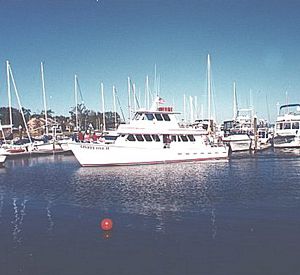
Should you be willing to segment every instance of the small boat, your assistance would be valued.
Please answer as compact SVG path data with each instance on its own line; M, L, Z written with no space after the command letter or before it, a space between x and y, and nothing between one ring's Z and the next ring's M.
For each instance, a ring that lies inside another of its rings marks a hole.
M252 140L249 134L241 133L233 133L235 134L230 134L222 138L222 141L230 146L230 148L231 152L244 151L249 151L251 148Z
M300 104L287 104L280 107L279 114L276 120L275 133L273 143L274 141L274 148L300 148Z

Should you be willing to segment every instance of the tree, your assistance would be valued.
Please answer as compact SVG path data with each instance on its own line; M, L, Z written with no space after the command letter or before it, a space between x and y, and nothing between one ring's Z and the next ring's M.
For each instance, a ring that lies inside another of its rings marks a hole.
M54 111L50 109L48 110L47 111L47 117L52 118L53 118L54 112ZM45 114L45 112L44 109L41 113L41 117L42 115L44 118Z
M28 122L30 120L31 116L31 110L29 109L25 109L27 108L22 107L22 111L24 115L26 122Z
M87 123L89 111L84 104L85 103L81 103L77 105L77 111L78 123L79 129L86 130L88 125ZM73 106L69 112L71 116L72 120L74 123L75 126L76 124L76 105L74 108Z

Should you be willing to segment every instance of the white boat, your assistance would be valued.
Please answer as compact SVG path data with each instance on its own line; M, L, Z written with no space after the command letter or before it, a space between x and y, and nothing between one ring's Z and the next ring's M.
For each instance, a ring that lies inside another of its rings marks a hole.
M232 152L242 151L246 151L251 149L252 140L250 136L248 134L238 133L234 133L236 134L231 134L222 138L223 142L229 145Z
M287 104L281 106L280 109L279 114L276 121L275 133L274 138L274 148L300 148L300 104Z
M228 147L224 145L215 145L210 143L207 136L202 134L202 132L195 129L181 128L172 107L160 107L158 97L150 110L140 110L136 112L134 117L129 124L122 124L118 127L117 131L119 135L116 139L114 143L70 143L69 145L74 155L82 166L103 166L126 165L153 164L163 163L184 162L225 159L228 157Z
M3 144L1 148L2 148L3 152L2 154L8 156L21 156L30 155L33 149L33 144L31 143L18 144L10 143L12 144L5 143L7 144Z
M4 154L5 150L2 148L0 148L0 167L3 166L6 159L6 155Z

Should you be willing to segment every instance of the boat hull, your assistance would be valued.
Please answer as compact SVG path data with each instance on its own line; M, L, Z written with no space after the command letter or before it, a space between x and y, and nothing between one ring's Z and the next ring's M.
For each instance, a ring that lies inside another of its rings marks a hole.
M292 135L288 136L279 136L279 135L274 138L274 145L273 143L274 148L300 148L300 136L296 136Z
M175 148L144 148L130 147L111 145L87 144L74 143L69 145L73 153L81 165L82 166L120 166L135 165L158 164L165 163L188 162L210 160L226 159L228 156L228 147L212 147L208 151L206 147L202 149L194 148L183 149Z
M6 159L6 155L0 155L0 166L4 166L3 165Z
M252 141L250 137L247 135L231 135L223 138L223 142L224 142L229 145L232 152L242 151L246 151L251 149L251 145Z

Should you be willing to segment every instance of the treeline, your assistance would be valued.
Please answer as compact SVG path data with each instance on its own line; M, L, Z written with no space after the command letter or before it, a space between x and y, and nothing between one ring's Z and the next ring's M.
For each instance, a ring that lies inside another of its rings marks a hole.
M77 109L78 125L81 130L86 130L92 126L95 129L102 129L103 125L103 113L87 109L83 104L78 104ZM74 128L76 124L76 109L74 106L69 112L70 116L57 115L51 110L47 110L47 118L54 120L56 124L60 127L62 131L66 131L66 129ZM115 129L115 121L119 125L121 121L119 114L109 111L111 112L105 112L105 119L106 129ZM19 128L20 126L23 128L25 127L21 111L15 108L12 108L12 118L13 124L15 128ZM45 118L45 114L43 110L41 113L33 113L30 109L22 108L22 109L26 123L28 123L32 118L43 119ZM10 113L8 107L0 107L0 119L1 125L10 125Z

